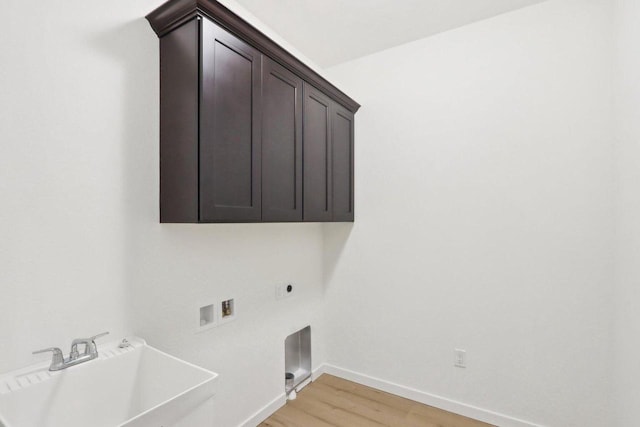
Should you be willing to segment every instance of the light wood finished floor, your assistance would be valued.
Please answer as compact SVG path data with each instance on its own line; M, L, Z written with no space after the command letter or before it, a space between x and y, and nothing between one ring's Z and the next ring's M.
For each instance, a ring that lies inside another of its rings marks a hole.
M261 424L259 427L363 427L375 426L398 427L486 427L490 425L428 406L333 376L325 374L299 392L296 400L290 401Z

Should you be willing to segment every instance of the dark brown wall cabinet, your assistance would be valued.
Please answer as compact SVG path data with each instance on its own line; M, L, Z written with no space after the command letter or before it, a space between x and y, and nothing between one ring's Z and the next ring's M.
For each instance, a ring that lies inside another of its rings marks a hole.
M359 105L264 35L214 0L170 0L146 17L160 38L161 97L160 102L160 222L248 222L353 221L353 173L354 115Z

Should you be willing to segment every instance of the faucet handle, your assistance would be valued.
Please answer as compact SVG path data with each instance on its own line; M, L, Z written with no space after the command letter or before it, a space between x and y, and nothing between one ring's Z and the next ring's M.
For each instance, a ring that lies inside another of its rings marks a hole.
M94 341L98 338L105 336L109 334L109 332L107 331L93 336L87 339L93 341Z
M90 341L87 344L85 348L85 354L89 354L93 355L97 357L98 353L97 348L95 341L98 338L105 336L109 334L109 332L108 331L93 336L87 339Z
M33 351L32 354L39 354L48 352L52 352L54 353L54 357L58 354L60 354L61 356L62 352L61 349L56 347L51 347L53 348L48 348L36 351Z
M32 352L32 354L39 354L49 352L53 352L53 355L51 365L52 368L56 366L62 365L64 361L64 357L62 352L60 348L54 347L50 348L48 348Z

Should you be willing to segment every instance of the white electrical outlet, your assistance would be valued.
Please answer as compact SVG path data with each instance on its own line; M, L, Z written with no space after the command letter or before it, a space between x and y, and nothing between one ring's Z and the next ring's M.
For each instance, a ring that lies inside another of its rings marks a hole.
M454 366L457 367L461 368L465 368L467 367L467 363L466 350L460 349L454 349Z
M275 295L276 299L282 299L287 298L293 295L294 293L294 287L293 283L283 283L285 284L280 284L276 285L275 291Z

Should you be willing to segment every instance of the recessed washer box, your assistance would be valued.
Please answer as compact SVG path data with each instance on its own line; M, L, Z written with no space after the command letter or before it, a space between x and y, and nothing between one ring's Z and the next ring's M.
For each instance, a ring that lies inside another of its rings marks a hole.
M236 319L236 303L234 298L231 298L220 301L219 317L218 322L221 325Z
M195 331L197 333L206 331L218 325L218 314L217 303L210 301L205 301L197 304L197 312L198 316L196 320L196 324Z

